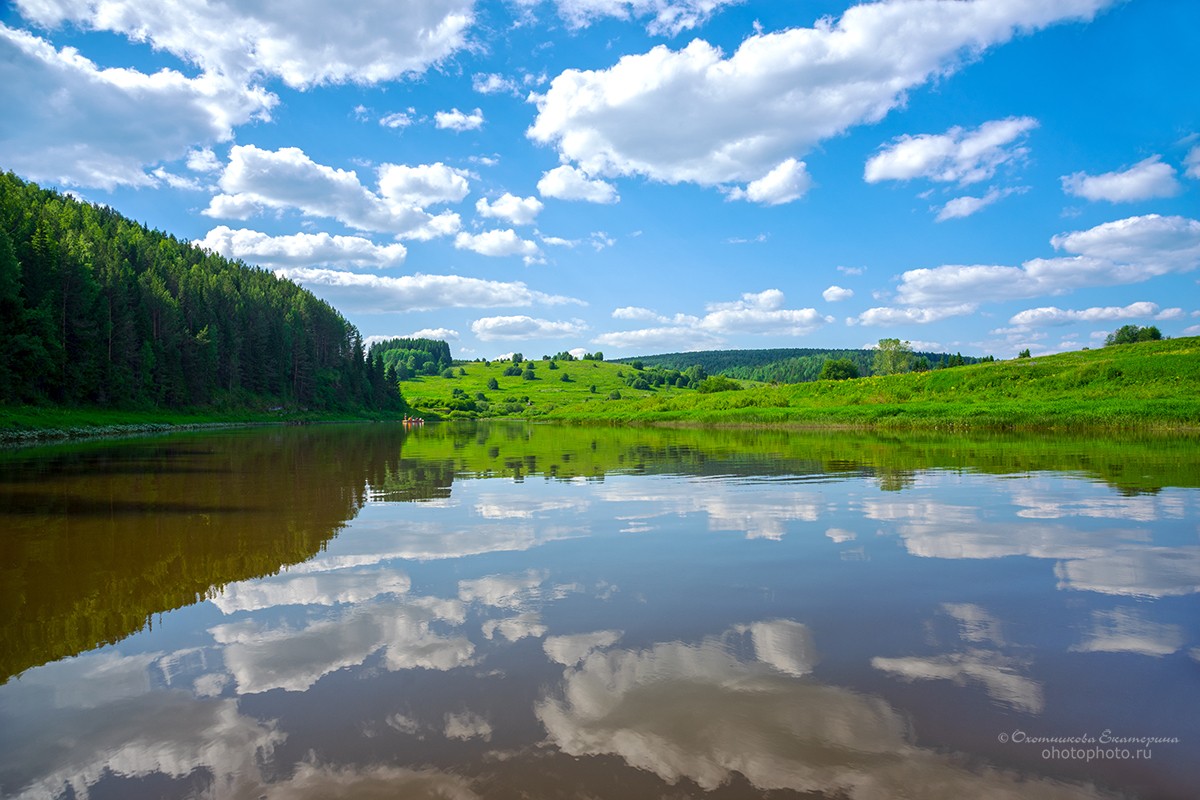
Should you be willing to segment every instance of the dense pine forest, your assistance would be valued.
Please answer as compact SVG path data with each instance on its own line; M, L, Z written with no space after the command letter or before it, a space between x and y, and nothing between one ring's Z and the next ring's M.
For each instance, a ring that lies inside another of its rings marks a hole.
M10 173L0 175L0 403L114 407L223 408L286 406L311 410L402 410L405 404L380 352L366 353L358 330L329 305L298 285L258 268L224 258L128 220L110 208L92 205L22 180Z

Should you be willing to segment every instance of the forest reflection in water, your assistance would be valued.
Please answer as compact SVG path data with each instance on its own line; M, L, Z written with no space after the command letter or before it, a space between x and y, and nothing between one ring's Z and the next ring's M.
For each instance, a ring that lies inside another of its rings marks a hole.
M1200 727L1188 712L1197 702L1200 464L1189 440L1075 441L739 430L635 430L496 424L433 427L339 426L156 438L4 453L0 458L4 686L0 686L0 795L23 797L100 796L735 797L800 791L854 797L1186 797L1200 780L1190 760ZM1101 737L1177 739L1122 745L1129 758L1046 758L1044 745L1001 741L1001 735Z

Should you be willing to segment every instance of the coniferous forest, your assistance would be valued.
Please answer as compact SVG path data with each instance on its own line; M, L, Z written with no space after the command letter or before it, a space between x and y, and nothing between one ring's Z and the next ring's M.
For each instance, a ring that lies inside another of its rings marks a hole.
M317 410L404 410L394 373L379 352L366 353L359 331L331 306L304 289L265 270L232 261L126 219L110 208L91 205L8 174L0 175L0 403L114 407L225 408L284 406Z

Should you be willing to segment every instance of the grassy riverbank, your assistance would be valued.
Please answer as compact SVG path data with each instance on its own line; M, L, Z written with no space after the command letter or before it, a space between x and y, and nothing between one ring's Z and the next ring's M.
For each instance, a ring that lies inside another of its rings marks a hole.
M1146 430L1200 430L1200 336L898 375L786 385L743 383L742 390L708 393L672 386L633 390L626 382L639 374L631 365L591 361L534 361L536 379L503 375L510 362L466 363L451 377L425 377L401 383L402 392L417 414L436 419L488 417L551 420L575 423L817 427L834 426L893 429L964 429L1067 430L1083 428ZM143 432L220 425L271 424L389 418L368 413L245 410L211 411L146 410L136 411L0 406L0 442Z
M429 415L519 417L586 423L825 426L829 425L899 429L1184 429L1200 428L1200 338L1192 337L898 375L789 385L744 384L743 390L703 394L691 389L661 387L654 390L633 390L624 383L633 369L629 365L591 362L559 362L553 371L545 361L536 362L537 380L501 376L507 362L464 365L465 375L426 378L401 384L407 400ZM454 410L454 390L459 389L459 400L483 397L476 411ZM491 378L497 378L498 390L486 388Z
M242 409L221 411L211 410L148 409L142 410L73 408L29 406L0 406L0 444L22 443L31 441L162 432L205 428L251 425L293 424L390 418L395 415L350 414L345 412L320 413L280 410L273 411Z

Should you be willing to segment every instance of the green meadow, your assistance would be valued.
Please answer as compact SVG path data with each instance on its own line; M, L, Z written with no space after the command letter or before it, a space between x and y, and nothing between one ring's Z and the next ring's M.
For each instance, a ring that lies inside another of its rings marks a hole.
M1070 430L1075 428L1170 429L1200 428L1200 338L1190 337L904 374L787 385L769 385L741 382L742 390L701 393L694 389L664 386L635 390L625 383L635 368L627 364L579 361L534 361L536 379L502 375L511 362L465 363L455 367L453 377L425 377L403 382L400 389L416 414L432 419L511 417L577 422L742 425L842 426L906 429L948 429L969 428ZM493 378L498 388L487 388Z
M431 421L481 418L542 420L574 423L781 427L838 427L892 430L1071 430L1083 428L1133 430L1200 430L1200 336L894 375L796 384L765 384L738 380L741 389L708 393L672 385L634 389L628 383L648 373L617 362L533 360L535 379L503 374L512 362L459 362L450 371L451 377L422 376L399 383L411 413ZM226 425L301 423L346 420L346 413L312 411L292 406L267 410L108 409L0 406L0 441L137 433ZM395 416L379 412L351 414L354 419L387 419Z

